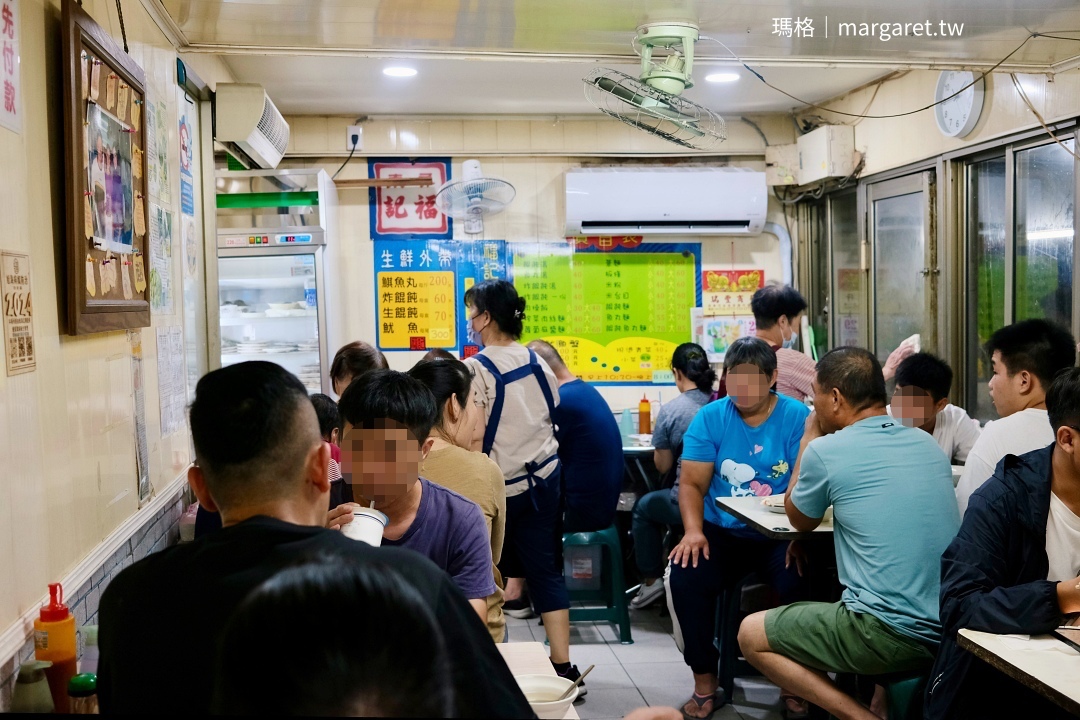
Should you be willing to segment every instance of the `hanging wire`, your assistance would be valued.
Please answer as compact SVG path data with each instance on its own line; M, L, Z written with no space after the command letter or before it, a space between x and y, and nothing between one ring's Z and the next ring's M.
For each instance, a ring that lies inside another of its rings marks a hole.
M1010 73L1010 77L1015 88L1022 99L1042 127L1054 141L1068 152L1075 158L1080 160L1080 156L1073 150L1064 144L1053 131L1049 128L1044 119L1029 98L1017 78L1015 73Z
M129 50L123 13L121 4L121 0L116 0L116 5L118 12L123 41L123 45L125 53L129 53Z
M353 147L351 149L347 158L333 175L331 179L335 180L340 173L352 158L357 148L359 142L359 138L357 142L353 143Z
M1031 32L1015 49L986 71L982 72L969 83L950 95L940 100L917 109L901 113L881 115L869 115L842 111L833 109L801 99L768 82L760 73L750 67L735 53L726 44L715 38L707 36L700 36L704 40L710 40L720 45L740 64L768 87L805 106L834 114L857 118L883 119L909 116L932 108L946 102L959 95L986 77L1007 61L1024 47L1031 40L1038 37L1043 37L1080 42L1080 38L1071 38L1045 33ZM1056 32L1080 32L1071 30L1053 31Z

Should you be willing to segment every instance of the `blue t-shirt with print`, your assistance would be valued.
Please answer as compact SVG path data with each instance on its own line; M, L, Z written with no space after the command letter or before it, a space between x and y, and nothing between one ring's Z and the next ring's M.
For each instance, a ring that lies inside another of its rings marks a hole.
M709 462L714 463L714 473L704 505L704 520L750 537L760 537L739 520L716 506L714 497L768 496L785 492L795 463L809 410L803 403L784 395L775 395L777 404L765 423L752 428L743 420L731 398L725 398L701 407L683 438L682 461Z

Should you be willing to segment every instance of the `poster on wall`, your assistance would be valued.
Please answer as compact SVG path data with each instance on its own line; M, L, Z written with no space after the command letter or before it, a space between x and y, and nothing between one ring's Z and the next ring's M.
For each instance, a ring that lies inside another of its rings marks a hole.
M93 231L91 241L94 248L124 254L132 254L134 246L135 201L132 155L132 137L129 127L94 103L88 103L85 129L87 154L88 192Z
M173 314L172 268L173 264L173 214L154 203L150 205L150 263L149 282L151 310L156 314Z
M0 126L21 134L22 124L22 108L20 80L21 76L19 32L19 9L18 0L0 0L0 53L2 53L2 66L0 66L0 81L3 91L3 98L0 107Z
M739 338L755 336L756 329L755 317L705 316L702 308L692 308L691 313L691 323L693 327L693 341L705 350L710 363L723 363L728 348Z
M383 158L370 158L368 164L370 178L392 179L416 178L429 174L433 184L429 186L386 187L373 187L369 189L370 225L373 240L389 240L452 239L452 221L435 208L435 197L437 189L450 179L451 167L450 158L422 158L414 160Z
M0 297L3 303L4 344L8 377L32 371L36 368L36 354L34 340L30 278L29 255L4 251L0 256Z
M380 350L403 350L424 351L435 348L459 350L464 358L479 349L474 346L467 347L463 301L465 290L481 280L507 277L506 245L504 241L458 241L450 240L402 241L375 240L375 285L378 320L377 344Z
M172 205L171 196L169 146L169 129L166 104L162 101L145 102L146 124L146 150L148 165L148 190L151 197L168 206Z
M157 327L157 358L161 437L166 437L181 429L184 424L187 393L184 367L183 338L183 331L181 326Z
M764 286L765 276L764 270L759 269L741 270L719 270L707 269L702 272L702 307L704 316L743 316L752 314L750 303L753 293Z
M592 383L664 383L674 348L692 337L688 309L700 304L700 243L665 243L609 242L605 237L570 243L510 243L512 280L527 303L523 342L540 337L556 347L573 373Z
M146 429L145 394L145 382L143 366L142 341L142 330L128 330L128 337L130 346L135 428L137 484L139 504L140 508L150 497L150 487L148 463L148 449Z

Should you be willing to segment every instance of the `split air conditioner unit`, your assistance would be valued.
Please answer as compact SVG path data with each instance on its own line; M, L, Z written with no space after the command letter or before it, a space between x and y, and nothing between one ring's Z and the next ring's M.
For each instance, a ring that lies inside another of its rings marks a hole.
M768 194L764 173L742 168L655 168L641 169L603 168L571 170L566 173L566 236L609 235L755 235L761 233L766 217Z
M283 157L288 144L290 129L288 124L261 86L256 84L222 83L217 85L215 105L215 139L239 160L250 168L274 169Z

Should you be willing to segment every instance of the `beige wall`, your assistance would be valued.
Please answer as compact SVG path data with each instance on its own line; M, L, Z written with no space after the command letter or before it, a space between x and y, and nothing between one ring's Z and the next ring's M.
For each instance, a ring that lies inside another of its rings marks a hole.
M979 123L965 139L946 138L938 130L932 109L902 118L860 120L855 128L855 144L857 149L865 152L867 161L863 177L1028 129L1039 128L1038 122L1016 90L1008 74L993 74L987 79L984 105ZM874 101L867 110L873 91L872 86L826 104L830 108L852 113L882 115L906 112L932 103L939 72L917 70L883 84ZM1054 76L1052 83L1045 75L1017 75L1031 101L1047 123L1072 118L1080 114L1080 71L1074 70ZM814 110L831 122L853 122L852 118Z
M137 509L130 346L123 331L75 338L61 335L57 283L62 276L64 217L60 0L20 0L20 24L23 124L22 135L0 128L0 204L4 217L0 248L30 253L37 370L10 378L0 371L0 637L11 636L21 615L40 601L48 583L58 581ZM165 101L169 109L170 151L173 205L178 197L176 133L175 52L138 2L123 4L131 55L146 73L150 96ZM142 330L146 384L145 393L151 481L158 490L170 484L187 466L190 442L186 429L162 440L160 434L154 330ZM120 43L120 29L114 1L86 0L83 8ZM209 82L229 76L225 66L204 55L196 59L195 70ZM179 266L175 267L175 315L154 317L154 325L182 324Z
M485 220L484 238L520 242L558 242L564 239L564 172L585 165L660 163L667 164L729 164L764 170L763 146L759 136L742 123L729 124L730 157L597 157L610 152L644 156L671 151L668 143L653 145L649 136L607 119L563 121L480 121L466 120L404 122L382 121L365 124L363 151L369 155L410 154L397 143L406 131L417 141L408 148L432 155L450 155L453 159L452 175L460 177L462 160L480 155L485 174L509 180L518 194L505 212ZM374 258L369 226L368 189L339 189L339 255L337 271L342 292L331 311L331 326L340 328L338 337L329 338L332 344L359 339L372 343L376 333L374 299L372 288ZM780 278L781 268L778 240L771 234L747 238L714 237L669 238L673 241L702 242L704 267L733 268L764 268L768 279ZM323 168L333 175L344 159L325 157L332 153L344 154L346 128L351 118L292 117L290 147L300 149L313 157L287 157L282 166ZM634 386L600 389L616 412L627 406L635 409L644 391L654 400L674 398L674 387ZM367 178L367 158L356 156L340 174L339 179ZM387 352L392 368L404 370L412 366L424 353ZM790 119L764 119L764 129L771 139L791 132ZM769 220L784 225L778 202L771 200ZM626 151L638 144L650 146L648 151ZM464 240L462 225L457 223L454 233ZM612 135L625 139L620 143L605 139ZM562 128L558 133L545 134L551 127Z

